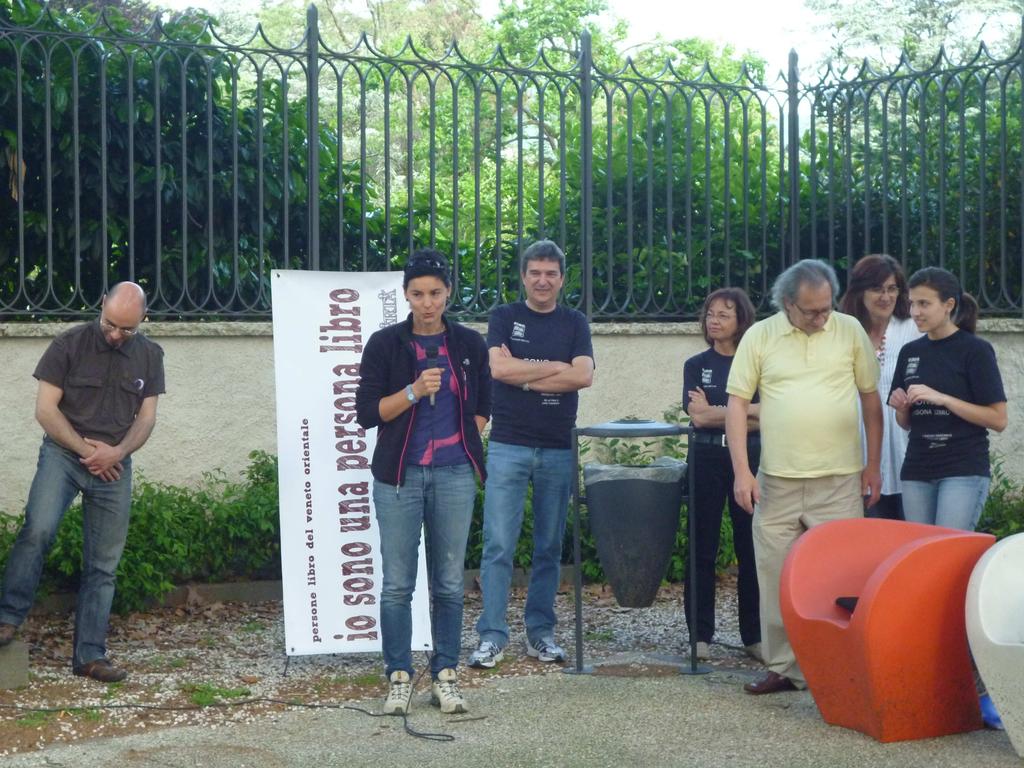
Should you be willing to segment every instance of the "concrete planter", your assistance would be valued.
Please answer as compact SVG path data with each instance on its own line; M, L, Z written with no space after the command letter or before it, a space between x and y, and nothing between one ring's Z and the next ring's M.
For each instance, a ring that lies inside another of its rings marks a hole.
M588 465L583 469L591 532L594 536L599 560L618 603L625 607L646 607L652 604L666 572L674 545L679 522L681 505L684 494L685 464L680 463L676 466L648 466Z

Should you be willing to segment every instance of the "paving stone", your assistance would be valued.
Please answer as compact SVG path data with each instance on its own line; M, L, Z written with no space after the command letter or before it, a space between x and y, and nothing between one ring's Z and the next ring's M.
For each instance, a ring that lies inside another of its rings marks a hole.
M29 657L27 644L17 639L5 646L0 647L0 689L9 689L20 688L28 684Z

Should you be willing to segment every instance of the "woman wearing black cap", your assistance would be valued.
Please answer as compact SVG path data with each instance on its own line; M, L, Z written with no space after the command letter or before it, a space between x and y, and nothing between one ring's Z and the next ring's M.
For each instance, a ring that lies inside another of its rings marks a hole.
M481 432L490 416L490 375L486 345L480 334L451 320L445 313L452 286L447 259L435 250L418 250L409 257L404 272L403 288L411 311L406 320L373 333L362 354L359 387L356 394L358 423L365 428L377 427L377 442L371 466L374 478L373 497L380 535L383 578L380 608L382 644L389 692L384 704L385 714L407 713L413 687L411 597L415 588L421 525L426 527L426 549L434 652L431 658L432 702L448 714L468 711L457 682L456 668L461 650L464 558L476 492L476 478L485 479Z

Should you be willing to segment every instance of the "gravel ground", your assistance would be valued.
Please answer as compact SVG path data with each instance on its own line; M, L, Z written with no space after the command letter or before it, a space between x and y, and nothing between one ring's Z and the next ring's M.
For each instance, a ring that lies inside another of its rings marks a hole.
M69 667L73 618L69 615L33 616L24 626L20 637L30 645L30 685L17 691L0 691L0 756L44 748L48 745L172 726L203 725L213 728L226 724L257 722L269 713L318 704L365 702L368 708L377 709L385 689L379 653L286 658L281 605L278 601L259 603L203 603L193 600L187 606L113 617L108 645L113 660L131 672L127 682L107 686L73 676ZM676 657L689 653L679 585L663 586L653 607L629 610L618 606L606 586L587 586L584 596L584 651L587 664L642 651L653 658ZM471 704L474 687L491 678L558 673L561 666L540 663L526 657L520 628L525 591L516 589L509 604L514 636L504 661L492 670L462 669L460 678ZM719 668L756 670L759 666L743 654L736 622L735 580L727 574L718 583L719 628L709 664ZM557 598L558 641L572 653L574 646L573 590L567 587ZM479 592L467 592L463 638L463 659L476 645L473 628L481 606ZM658 670L635 664L610 664L601 670L607 674L658 674ZM415 655L417 666L426 667L425 655ZM421 678L418 689L428 690L429 681Z

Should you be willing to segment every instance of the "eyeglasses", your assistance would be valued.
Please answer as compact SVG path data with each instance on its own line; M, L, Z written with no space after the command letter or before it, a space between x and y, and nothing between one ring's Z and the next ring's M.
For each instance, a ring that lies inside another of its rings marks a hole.
M705 314L706 321L727 322L736 318L736 314L732 313L713 313L709 312Z
M833 309L830 307L825 309L813 310L804 309L794 302L792 306L800 312L804 318L810 321L822 318L827 318L832 313Z
M111 333L118 330L123 336L130 337L135 335L138 331L138 327L121 327L111 323L103 317L101 316L99 321L102 329L106 332Z
M879 295L884 294L890 296L898 296L900 293L900 289L898 285L894 284L893 285L883 286L873 286L866 289L865 292Z

